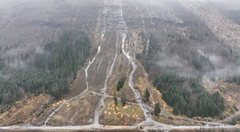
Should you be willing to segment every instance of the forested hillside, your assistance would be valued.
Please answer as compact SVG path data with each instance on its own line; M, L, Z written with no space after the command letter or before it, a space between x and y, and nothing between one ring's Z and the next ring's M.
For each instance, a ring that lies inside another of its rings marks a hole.
M213 117L219 115L221 111L225 110L224 99L220 96L219 92L217 92L211 95L210 93L206 91L204 87L195 79L191 77L189 78L181 77L177 75L176 74L171 68L167 67L162 74L158 73L156 74L154 79L153 84L163 95L162 97L168 104L174 108L174 114L178 115L179 114L184 114L188 116L189 117L200 116L205 117L209 116Z
M203 117L212 116L210 117L221 116L226 107L224 103L224 99L218 91L211 94L202 84L202 79L207 73L213 81L215 76L212 75L218 66L214 65L213 61L201 51L199 47L203 47L203 45L207 47L211 44L220 44L220 40L208 29L208 27L199 20L190 12L182 8L180 4L166 2L174 8L176 14L186 22L184 23L177 23L171 22L161 23L161 27L165 29L164 31L154 31L146 32L142 31L138 33L138 35L143 43L143 51L136 54L136 58L141 62L153 82L153 84L162 95L162 99L175 110L172 112L176 115L185 115L189 117L199 116ZM215 54L219 54L222 58L230 60L229 47L223 46L221 50L214 50ZM203 48L206 53L214 49L209 48ZM221 42L222 46L225 42Z
M16 102L27 94L28 96L33 93L37 96L42 93L47 93L51 95L57 99L58 98L64 96L69 90L69 84L73 82L76 77L77 72L84 64L89 55L90 41L86 34L81 32L65 31L59 41L60 42L51 42L46 44L42 52L38 53L33 57L26 57L21 60L26 63L24 68L16 68L4 67L1 72L2 74L0 81L0 103L4 105L10 104ZM77 32L77 38L75 36ZM5 65L1 65L2 67Z
M22 1L10 0L4 5L0 4L0 90L0 130L4 126L14 129L61 129L102 130L106 130L111 127L117 129L128 128L132 130L143 127L144 131L160 130L164 131L179 130L179 131L191 128L213 128L207 126L218 125L224 128L226 124L240 124L240 51L240 20L239 11L240 7L236 4L225 9L225 5L232 3L226 0L225 4L218 4L207 0L197 0L190 2L186 0L106 0L44 0L38 1L26 0Z
M161 66L157 63L162 60L158 60L157 55L158 57L159 52L164 52L161 49L162 45L156 37L151 33L149 40L148 53L146 48L147 42L144 42L144 48L141 54L137 54L136 58L140 60L145 67L145 70L152 76L150 76L153 81L153 84L162 95L162 99L169 105L174 108L174 115L183 114L189 117L200 116L205 117L209 116L214 117L219 115L223 112L225 108L224 101L223 97L221 97L219 91L211 95L205 88L201 85L202 77L205 73L215 70L215 67L211 61L203 55L197 56L193 54L190 58L185 58L188 60L188 64L192 67L197 76L193 77L188 77L180 76L174 71L178 71L180 73L177 66L172 66L167 59L165 66ZM189 41L180 37L176 39L174 39L176 37L169 35L169 38L173 38L170 42L174 44L174 41L178 44L188 43L186 42ZM176 48L173 44L169 50L170 54L176 52ZM144 41L146 38L143 32L140 32L139 35ZM170 66L167 65L170 64Z

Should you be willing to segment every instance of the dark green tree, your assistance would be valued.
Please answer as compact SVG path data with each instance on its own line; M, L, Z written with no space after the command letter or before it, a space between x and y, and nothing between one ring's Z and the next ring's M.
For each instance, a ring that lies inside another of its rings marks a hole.
M118 82L117 89L118 92L124 85L124 81L122 77Z
M45 109L49 106L48 105L46 102L44 105L44 109Z
M202 65L198 58L194 57L193 59L192 57L192 63L194 67L198 70L200 70L202 67Z
M236 111L240 111L239 110L236 106L235 103L233 107Z
M146 93L145 93L147 101L149 101L150 94L147 88L146 89Z
M2 103L0 104L4 105L7 104L7 101L5 97L3 95L2 99Z
M122 105L125 106L126 102L125 94L126 93L122 92L121 99Z
M180 114L178 112L178 108L176 107L174 107L174 109L173 113L176 115Z
M191 106L191 113L192 111L191 116L193 117L197 115L197 111L195 103Z
M6 65L3 59L0 58L0 70L4 68Z
M161 111L159 103L155 103L154 111L154 115L157 116Z
M219 105L219 109L223 111L224 111L225 108L224 99L223 97L220 97Z
M119 105L118 104L117 98L115 93L114 91L114 96L115 106Z
M200 84L198 79L195 79L191 77L190 78L186 78L178 76L173 70L172 68L168 67L164 69L164 71L160 74L161 73L156 74L153 81L153 85L162 93L162 99L170 106L174 108L174 114L183 114L191 117L196 116L201 116L205 117L209 116L213 117L217 115L219 115L220 112L224 110L225 106L224 105L224 101L223 97L221 97L219 92L217 92L211 95L210 93L206 91L204 87ZM182 85L185 83L187 85Z

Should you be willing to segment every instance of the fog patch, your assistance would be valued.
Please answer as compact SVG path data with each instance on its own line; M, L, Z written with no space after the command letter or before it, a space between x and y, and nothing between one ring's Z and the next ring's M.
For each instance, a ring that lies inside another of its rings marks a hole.
M170 57L163 53L160 53L159 56L159 60L157 63L157 65L163 69L168 66L173 68L176 73L181 76L188 77L196 77L199 75L204 76L208 76L213 81L223 80L225 81L234 76L239 76L240 74L240 67L237 66L231 63L229 63L221 57L215 54L209 54L205 56L213 63L213 64L215 68L214 70L210 70L205 72L202 72L196 69L188 62L177 55L174 55Z
M240 67L239 67L232 63L229 63L227 60L223 60L223 58L214 54L210 55L209 56L209 60L214 64L215 68L215 70L213 71L211 71L204 74L209 77L213 80L217 81L218 79L226 81L227 80L231 77L235 76L239 76L240 74Z
M44 49L38 46L36 46L35 51L36 54L41 53L46 51L42 50Z
M161 67L167 67L165 66L174 67L182 66L182 64L183 66L182 61L178 55L174 55L173 57L170 57L163 53L160 53L159 57L160 59L161 60L157 62L157 65Z
M197 73L196 69L191 66L191 64L188 64L188 62L177 55L175 55L169 56L164 53L159 53L159 58L158 56L159 61L156 64L163 69L166 67L169 67L173 68L177 75L178 74L179 76L188 77L196 77Z
M12 61L7 65L13 68L26 68L27 66L26 62L21 60L18 60L14 59L16 60Z
M4 51L6 52L2 54L4 55L0 56L5 59L8 58L16 57L17 56L22 53L25 53L27 51L23 48L14 48L6 51Z
M222 58L218 56L217 57L214 53L213 55L209 56L209 60L215 65L215 67L219 65L222 61Z
M4 59L5 63L7 67L18 68L27 68L28 66L28 62L33 60L36 54L43 54L48 57L49 53L50 52L43 50L43 48L39 46L35 46L33 49L33 47L25 48L17 47L19 48L13 48L6 51L1 55L1 58Z

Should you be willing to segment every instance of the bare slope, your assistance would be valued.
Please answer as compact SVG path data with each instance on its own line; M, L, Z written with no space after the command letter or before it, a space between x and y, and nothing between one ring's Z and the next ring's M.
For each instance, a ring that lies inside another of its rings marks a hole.
M195 120L189 119L185 116L173 116L173 109L162 99L162 95L152 84L151 80L157 72L162 70L154 65L147 68L147 61L151 60L156 62L161 67L171 66L179 74L186 77L190 76L197 77L201 76L196 69L192 66L191 57L196 57L203 56L210 57L214 51L214 47L222 47L216 54L220 55L222 50L226 51L229 55L229 48L239 41L237 37L238 32L229 31L233 28L238 28L238 25L230 22L225 23L218 20L223 17L215 10L200 3L195 5L184 3L182 5L196 14L199 19L206 19L206 25L196 20L192 20L185 15L194 16L191 13L183 15L177 13L180 4L170 6L169 3L150 1L143 1L139 0L127 1L118 0L88 1L56 1L40 2L36 5L32 3L17 3L21 6L5 6L6 10L0 10L2 17L0 23L3 27L1 39L3 48L9 43L9 46L16 43L19 50L21 46L25 51L12 55L11 54L15 47L5 52L5 58L17 57L29 51L26 47L32 49L39 45L43 45L50 40L57 40L63 29L79 29L90 34L92 42L91 55L85 64L83 69L78 72L77 78L72 85L69 93L60 99L54 101L46 95L34 96L27 97L18 102L16 102L10 110L0 115L0 125L25 124L60 126L88 125L88 127L107 125L146 125L154 128L163 127L170 127L165 124L182 125L201 125L201 122ZM217 86L210 80L203 78L203 83L210 92L222 91L221 95L225 97L225 102L228 106L238 102L238 86L234 85L226 86L222 83ZM162 111L159 117L153 116L155 103L159 103ZM124 80L124 86L117 92L117 86L118 82L122 77ZM123 92L125 93L127 105L123 107L120 99ZM155 49L151 46L151 35L158 39ZM140 59L141 63L136 59L136 54L141 54L145 50L144 56ZM146 101L145 92L147 88L150 92L150 100ZM16 37L11 36L15 31L20 31L23 33ZM113 97L115 92L119 104L115 106ZM230 108L226 108L224 115L230 115ZM232 57L225 57L223 63ZM222 37L226 42L220 43ZM45 103L48 103L48 107L44 108ZM183 13L189 13L184 8ZM144 71L148 69L149 75ZM22 20L15 23L18 19ZM38 18L35 14L39 14ZM20 19L23 17L28 19ZM200 32L198 28L202 29ZM225 35L220 34L224 32Z
M140 63L134 60L135 58L135 52L138 45L136 42L137 32L129 32L123 17L122 1L103 1L101 10L99 10L98 23L96 27L95 36L93 42L93 50L94 56L89 59L89 63L85 69L85 80L88 85L87 91L84 95L65 104L51 117L47 125L80 125L91 124L95 125L104 124L117 124L120 117L110 117L112 121L109 123L109 117L102 115L106 114L109 116L113 115L118 112L110 112L108 106L112 105L113 99L112 99L114 91L119 98L124 91L127 101L131 101L136 102L138 107L134 107L135 104L127 103L133 105L129 110L131 111L135 109L141 113L142 110L143 115L134 113L136 112L124 112L125 107L118 106L121 116L133 117L138 116L140 117L133 120L127 118L123 125L128 125L138 123L146 119L149 121L153 119L152 118L149 112L153 112L153 107L156 101L165 103L160 98L154 99L150 102L149 102L152 108L150 109L142 102L142 98L146 89L145 88L139 89L134 84L142 85L146 85L145 81L137 82L138 78L145 76L143 68ZM118 92L116 90L116 84L120 78L124 78L125 84L123 88ZM81 110L83 106L87 110L84 114L86 118L77 118L82 114ZM160 92L154 92L155 96L160 97ZM100 98L100 100L92 98L92 94ZM81 100L86 103L81 105ZM67 112L67 115L62 113ZM121 105L120 101L118 105Z

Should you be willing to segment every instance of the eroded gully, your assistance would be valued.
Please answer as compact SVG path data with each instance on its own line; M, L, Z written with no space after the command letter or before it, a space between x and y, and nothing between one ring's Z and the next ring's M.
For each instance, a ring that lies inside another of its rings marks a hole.
M147 108L146 109L144 104L143 104L141 95L134 87L133 79L133 75L137 68L137 65L135 63L135 59L134 52L132 56L128 53L126 53L124 47L125 43L125 39L126 39L128 33L128 29L123 18L122 13L122 5L120 11L121 13L121 18L122 22L120 23L123 23L124 27L120 29L122 29L119 33L121 34L122 38L122 50L125 55L131 64L133 68L129 75L129 80L128 84L129 86L132 90L139 106L143 112L143 114L146 120L140 123L134 125L145 125L152 126L152 128L157 128L161 127L162 128L167 129L173 126L157 122L154 120ZM134 44L135 46L137 45L135 44Z
M106 11L105 14L107 16L105 20L106 24L109 26L107 30L114 29L117 33L118 34L116 35L120 34L122 38L122 51L127 58L131 64L133 68L129 75L129 79L128 84L129 86L132 90L139 106L143 112L143 114L147 122L154 122L154 119L153 121L149 111L143 106L145 106L142 101L142 98L140 94L133 86L134 86L133 79L133 75L137 68L137 66L135 63L135 58L134 56L132 57L129 52L127 54L124 48L125 40L128 34L127 27L123 18L122 11L122 1L118 0L113 1L109 1L107 0L103 9ZM114 58L113 62L109 68L109 64L107 69L105 82L104 86L101 91L102 95L103 95L100 100L97 108L95 111L95 116L93 125L99 125L99 113L101 113L105 107L104 102L105 97L106 99L106 94L105 92L107 88L107 82L112 73L112 72L115 62L117 55L118 50L117 49L118 41L118 37L117 35L116 49L115 57ZM137 45L135 44L134 44L135 46ZM110 60L109 63L110 65Z
M103 14L104 18L102 19L103 21L98 25L102 26L100 27L101 31L101 39L100 43L98 47L98 51L95 55L93 59L89 63L86 69L85 70L85 80L87 87L85 91L79 95L72 98L63 103L55 110L50 114L44 124L45 126L49 120L62 106L68 102L73 100L83 95L88 91L89 85L87 80L88 76L88 70L91 65L92 64L99 53L101 49L101 44L103 40L105 34L106 28L105 29L106 22L106 18L105 16L107 15L108 11L116 11L114 12L110 12L112 13L114 17L109 17L110 28L114 28L117 33L115 34L120 34L122 38L122 51L127 58L131 64L133 68L129 75L129 79L128 84L129 86L132 90L137 101L138 106L140 107L146 120L146 121L139 123L140 124L147 124L153 126L153 125L162 126L169 126L164 124L160 123L154 121L151 116L149 111L145 108L145 106L142 101L142 98L139 92L132 86L134 86L133 79L133 75L137 69L137 65L135 63L135 58L133 54L131 57L130 53L126 53L124 48L125 40L127 36L128 32L128 30L122 15L122 2L117 0L117 1L112 2L115 4L113 5L108 4L108 0L107 2L107 6L103 8ZM116 51L114 59L111 64L110 60L109 63L106 73L106 77L105 81L104 86L101 90L101 92L103 95L100 100L97 108L95 111L94 123L90 126L95 126L99 125L99 113L103 113L101 112L105 109L104 100L107 96L105 92L106 92L107 86L107 82L112 73L116 58L117 58L118 36L117 36L116 49ZM111 21L117 21L117 25L111 25Z
M44 123L44 126L46 126L48 121L49 121L52 116L64 105L68 102L69 102L77 98L82 96L88 91L89 87L88 80L87 82L88 74L88 70L91 65L92 64L99 53L101 49L101 45L105 34L105 31L102 31L101 34L101 38L100 43L98 47L98 51L97 52L93 58L91 62L91 60L89 60L89 63L85 70L85 81L87 86L85 90L80 94L74 97L73 97L66 101L61 104L60 105L60 106L51 113L47 118Z
M101 91L102 95L102 96L99 102L98 107L95 111L94 124L95 125L99 125L99 114L102 113L105 108L104 99L109 96L106 94L107 84L109 78L112 74L113 68L114 67L117 56L118 48L118 36L117 34L116 49L115 56L112 64L111 65L110 64L111 62L110 60L109 63L107 70L106 74L106 78L105 81L104 86ZM109 68L109 64L111 66Z
M137 65L135 63L135 58L133 54L133 58L131 55L130 57L130 54L125 52L125 48L124 47L125 43L125 39L126 39L128 33L128 29L125 23L124 19L122 15L122 5L121 3L118 10L119 10L120 17L119 21L121 21L118 23L122 23L122 27L120 31L119 29L119 34L121 34L122 38L122 51L125 55L131 64L133 68L129 75L129 79L128 84L129 86L132 90L137 101L139 106L143 112L144 118L145 116L146 121L151 121L149 122L153 121L149 111L145 108L144 107L143 103L142 102L142 98L140 94L134 87L133 79L133 75L137 68ZM136 45L135 43L134 45Z

